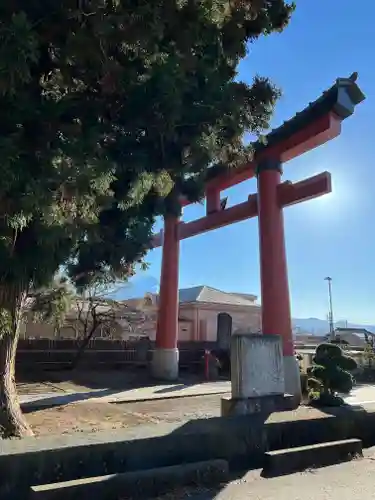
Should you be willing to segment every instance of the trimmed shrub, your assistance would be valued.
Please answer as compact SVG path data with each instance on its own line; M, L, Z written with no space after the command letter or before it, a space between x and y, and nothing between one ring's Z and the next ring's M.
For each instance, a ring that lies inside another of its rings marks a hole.
M348 394L351 390L353 386L353 378L350 372L357 368L357 364L354 359L344 354L342 350L338 345L325 343L319 345L316 350L313 360L313 366L309 368L308 372L309 376L308 382L310 402L316 405L325 406L338 406L344 404L343 399L338 396L338 393Z

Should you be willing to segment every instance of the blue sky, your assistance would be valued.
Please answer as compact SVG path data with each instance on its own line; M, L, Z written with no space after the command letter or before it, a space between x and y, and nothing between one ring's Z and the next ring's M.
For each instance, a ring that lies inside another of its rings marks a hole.
M359 73L358 82L368 99L358 107L354 116L344 122L341 137L285 165L284 180L300 180L325 170L331 171L333 178L333 194L285 209L285 222L292 311L293 317L315 317L326 318L328 307L326 275L333 277L333 297L335 318L364 323L375 323L375 230L372 225L375 214L375 66L372 62L375 48L375 34L373 30L375 0L362 0L356 7L352 0L297 0L297 9L289 26L283 33L264 38L251 47L248 56L240 65L240 79L251 81L255 73L270 77L283 91L283 96L278 103L272 125L277 126L315 99L339 77L348 77L354 70ZM180 274L180 288L204 284L224 290L260 294L258 236L257 220L253 219L183 241L181 245ZM247 196L257 190L253 179L227 191L230 206L246 200ZM147 275L158 278L160 273L161 249L149 253L147 260L150 265ZM196 205L185 209L183 219L188 221L204 215L204 206Z

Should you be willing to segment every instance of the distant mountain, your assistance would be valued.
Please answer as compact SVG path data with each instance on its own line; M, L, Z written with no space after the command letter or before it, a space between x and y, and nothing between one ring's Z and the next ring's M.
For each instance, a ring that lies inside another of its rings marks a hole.
M316 335L320 335L329 333L329 324L327 320L323 320L316 318L296 318L292 320L294 328L297 334L299 329L303 333L310 333ZM350 323L345 321L339 321L335 323L335 327L360 328L365 328L371 332L375 333L375 325L370 325Z

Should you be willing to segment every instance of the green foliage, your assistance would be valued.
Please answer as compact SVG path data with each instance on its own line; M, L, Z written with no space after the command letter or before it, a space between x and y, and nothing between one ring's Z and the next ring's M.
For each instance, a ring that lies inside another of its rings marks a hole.
M365 362L362 370L359 375L362 381L369 382L374 382L375 376L375 352L374 339L372 335L368 335L368 333L365 333L365 340L366 344L363 353L363 358Z
M194 202L202 197L205 178L228 168L234 168L251 157L252 148L243 146L245 132L258 135L267 127L279 92L266 78L256 76L250 85L237 81L237 66L249 47L259 36L282 30L287 24L294 7L281 0L256 0L249 2L238 0L138 0L15 0L0 2L0 321L0 340L14 359L16 350L17 326L24 297L34 293L36 301L47 303L43 290L63 266L77 289L85 289L101 275L109 276L112 281L127 279L143 261L150 244L154 224L157 216L180 212L180 195ZM14 420L11 407L19 405L9 389L14 381L14 363L8 364L8 372L0 365L2 378L8 377L8 392L0 394L8 409L7 435L19 435L31 431L22 421L19 407ZM48 314L63 314L65 291L57 286Z
M313 401L321 405L333 405L342 404L342 399L337 396L337 392L344 393L349 393L353 386L353 378L350 372L356 369L357 365L354 359L348 356L344 355L342 350L338 345L325 343L318 346L313 360L313 365L309 370L310 377L308 382L310 390L310 396Z
M366 362L367 368L372 368L374 363L375 357L375 351L374 347L373 342L367 341L364 349L363 356Z
M18 0L0 5L0 172L0 284L6 286L21 282L26 290L36 290L49 284L61 265L65 265L77 287L84 287L100 273L110 274L112 279L125 279L133 274L135 264L141 263L148 249L155 219L160 215L179 212L178 197L183 195L194 201L202 197L204 181L213 172L235 167L251 157L252 148L243 146L243 133L260 134L267 126L279 92L266 78L256 76L251 86L237 80L237 65L257 37L285 28L294 7L281 0L261 0L250 2L220 0L174 1L89 0L82 2L35 0Z
M50 285L34 291L30 292L26 306L25 313L31 312L31 319L35 321L53 323L56 329L60 328L63 324L68 313L71 310L75 296L75 291L65 276L56 276Z

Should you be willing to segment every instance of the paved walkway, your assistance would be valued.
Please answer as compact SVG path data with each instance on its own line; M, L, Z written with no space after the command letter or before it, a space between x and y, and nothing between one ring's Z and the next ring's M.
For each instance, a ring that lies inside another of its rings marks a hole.
M345 401L349 404L360 404L375 403L375 385L359 385L353 389L350 395L345 397ZM374 497L375 499L375 494Z
M373 500L375 496L375 487L374 483L375 467L374 449L365 451L365 458L338 465L270 479L261 479L258 471L251 471L242 478L232 482L218 490L193 490L187 491L178 496L161 496L158 500L165 500L175 498L194 500L243 500L247 499L256 500Z
M200 396L230 393L231 389L230 381L216 381L189 385L181 384L167 384L121 391L110 389L97 389L86 392L76 392L66 393L59 395L55 393L51 393L20 395L21 404L29 406L45 407L57 405L63 405L75 402L88 402L120 403L150 401L161 399L169 399L185 397Z
M124 390L122 391L110 389L96 389L86 392L70 392L59 395L55 393L30 394L20 396L21 404L31 407L45 407L59 405L63 405L75 402L88 402L120 403L150 401L162 399L171 399L184 397L228 394L231 390L231 386L229 381L218 381L186 385L188 384L173 384L159 385L141 388ZM367 385L354 388L350 396L343 397L348 404L356 405L375 403L375 385Z

